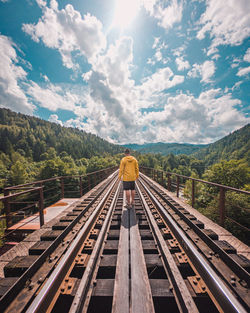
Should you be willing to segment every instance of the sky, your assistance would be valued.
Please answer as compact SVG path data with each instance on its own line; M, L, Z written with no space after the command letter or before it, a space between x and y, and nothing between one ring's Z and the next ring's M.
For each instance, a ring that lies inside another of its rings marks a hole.
M8 108L14 111L38 117L68 127L75 127L97 135L115 144L166 142L201 144L212 143L249 123L250 81L250 0L244 0L65 0L0 0L0 107Z

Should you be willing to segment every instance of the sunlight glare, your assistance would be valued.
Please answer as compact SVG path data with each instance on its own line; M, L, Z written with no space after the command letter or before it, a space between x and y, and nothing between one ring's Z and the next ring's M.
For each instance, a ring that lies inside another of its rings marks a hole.
M113 26L123 29L129 26L129 25L133 20L137 14L139 10L140 6L140 0L116 0L114 18L113 22Z

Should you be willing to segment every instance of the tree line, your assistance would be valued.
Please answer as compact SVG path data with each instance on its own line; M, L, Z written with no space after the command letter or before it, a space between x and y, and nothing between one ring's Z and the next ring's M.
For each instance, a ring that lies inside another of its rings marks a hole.
M0 109L0 194L4 187L16 185L37 180L66 175L81 175L112 166L118 166L123 155L124 147L111 144L97 136L75 129L62 127L54 123L50 123L37 118L15 113L5 109ZM179 154L179 155L170 154L166 156L159 153L155 154L150 153L144 154L134 151L133 155L138 159L139 166L143 166L196 178L201 178L205 180L245 190L250 190L249 143L249 124L240 130L224 138L205 149L192 155ZM196 198L195 207L214 221L219 222L219 213L217 207L219 193L217 189L204 184L196 183ZM249 229L249 218L250 200L248 196L227 191L226 198L227 215ZM225 224L227 228L243 240L247 242L248 232L239 228L228 219ZM185 185L185 199L191 199L191 186L188 180Z

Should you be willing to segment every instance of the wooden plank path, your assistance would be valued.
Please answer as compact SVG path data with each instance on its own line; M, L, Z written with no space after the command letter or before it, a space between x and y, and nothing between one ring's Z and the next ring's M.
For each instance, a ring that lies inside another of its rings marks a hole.
M125 197L123 197L123 204L121 222L120 236L119 241L117 261L116 270L115 282L114 287L114 292L112 310L113 313L129 313L129 271L129 225L129 212L127 208L125 208Z
M134 209L130 209L130 242L131 264L131 313L155 313L153 302L151 290L147 273L147 270L144 256L142 246L138 225Z

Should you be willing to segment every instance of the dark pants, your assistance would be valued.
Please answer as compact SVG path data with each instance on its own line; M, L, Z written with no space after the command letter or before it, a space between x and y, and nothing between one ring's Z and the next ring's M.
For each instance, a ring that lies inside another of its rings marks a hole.
M123 181L123 189L126 190L135 190L135 181Z

